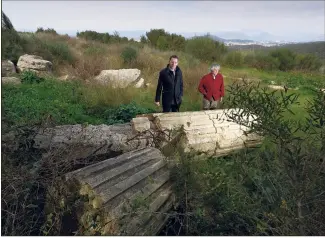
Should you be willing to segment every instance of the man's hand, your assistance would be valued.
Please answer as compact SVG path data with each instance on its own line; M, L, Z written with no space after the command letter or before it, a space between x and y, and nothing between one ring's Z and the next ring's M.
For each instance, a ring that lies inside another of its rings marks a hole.
M160 102L159 101L157 102L154 103L159 107L160 106Z
M221 103L223 101L223 97L221 97L220 100Z

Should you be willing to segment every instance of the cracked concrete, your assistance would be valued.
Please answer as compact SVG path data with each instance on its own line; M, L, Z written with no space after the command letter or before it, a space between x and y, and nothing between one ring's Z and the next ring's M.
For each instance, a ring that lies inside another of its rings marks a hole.
M182 127L186 137L182 146L187 151L193 150L213 154L228 152L234 149L244 148L247 144L254 145L260 142L261 138L253 134L247 135L248 128L231 121L226 115L224 109L214 110L190 112L162 113L158 113L143 115L139 115L131 121L134 132L135 133L143 132L145 127L148 130L169 130L178 129ZM227 109L228 112L241 109ZM154 124L156 128L149 126ZM253 117L248 119L252 121Z

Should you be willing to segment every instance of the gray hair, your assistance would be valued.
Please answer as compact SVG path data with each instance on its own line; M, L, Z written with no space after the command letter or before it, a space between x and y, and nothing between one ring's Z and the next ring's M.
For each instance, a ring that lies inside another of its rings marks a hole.
M211 71L215 70L213 69L220 70L220 65L218 64L214 64L210 67L210 71Z

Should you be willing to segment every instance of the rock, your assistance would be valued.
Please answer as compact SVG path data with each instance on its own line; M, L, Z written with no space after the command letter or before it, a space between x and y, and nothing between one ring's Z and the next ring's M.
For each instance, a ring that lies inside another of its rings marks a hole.
M149 119L146 117L136 117L138 118L133 118L131 122L133 131L136 132L143 132L149 130L150 130L151 126Z
M102 70L100 74L99 75L95 77L95 80L105 85L112 85L112 87L117 88L124 88L130 85L131 83L136 82L142 72L138 69L120 69L118 70Z
M1 68L1 76L3 77L7 77L11 75L16 73L16 68L13 62L12 62L8 60L2 60L1 63L2 63Z
M144 81L146 81L142 78L140 78L140 80L136 83L134 87L136 88L140 88L144 86Z
M19 78L15 77L1 77L1 80L2 84L17 84L15 85L21 84L21 80Z
M95 126L91 125L85 126L79 124L75 125L69 125L57 126L52 128L40 129L35 138L34 148L44 149L46 152L43 157L46 157L61 154L67 159L75 159L86 158L95 155L114 155L140 148L145 148L151 142L150 138L136 138L132 132L132 128L130 123L125 124L113 125L101 125Z
M284 86L274 85L268 85L269 88L277 90L285 90Z
M246 146L252 146L260 143L261 138L253 134L247 134L247 128L229 120L225 113L229 113L240 109L224 109L220 110L201 111L191 112L163 113L158 113L142 115L138 115L137 118L132 120L132 127L135 133L140 133L147 130L150 122L150 130L155 131L165 131L166 137L165 136L166 141L161 144L161 147L168 146L168 143L173 143L172 140L179 145L186 151L198 151L216 155L226 154L234 150L240 149ZM173 130L175 130L175 134L171 137L168 133ZM250 118L251 123L255 118ZM147 118L145 119L137 119L139 118Z
M63 186L74 185L76 193L75 197L86 196L87 200L84 199L79 202L79 211L75 216L79 224L79 235L95 235L97 231L101 235L124 235L128 236L155 235L158 233L169 217L168 212L175 203L175 196L172 191L172 185L170 179L170 172L164 157L158 149L151 147L132 151L123 154L77 170L66 174ZM96 230L89 229L89 222L88 218L91 213L96 220ZM70 196L73 191L69 191Z
M28 70L36 72L36 73L41 72L51 72L52 70L52 63L49 61L45 60L41 57L40 56L32 55L24 54L26 55L20 56L20 57L17 64L18 71L21 72Z

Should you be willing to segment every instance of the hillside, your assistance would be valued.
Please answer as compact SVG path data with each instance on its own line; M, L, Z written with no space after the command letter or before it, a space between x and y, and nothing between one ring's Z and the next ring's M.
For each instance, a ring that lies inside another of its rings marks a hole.
M237 45L229 46L230 51L231 50L236 50L253 51L257 51L268 52L277 49L285 48L297 53L302 54L313 54L319 57L320 58L325 59L325 41L320 41L318 42L299 43L293 44L287 44L279 46L265 47L266 46L256 45Z

